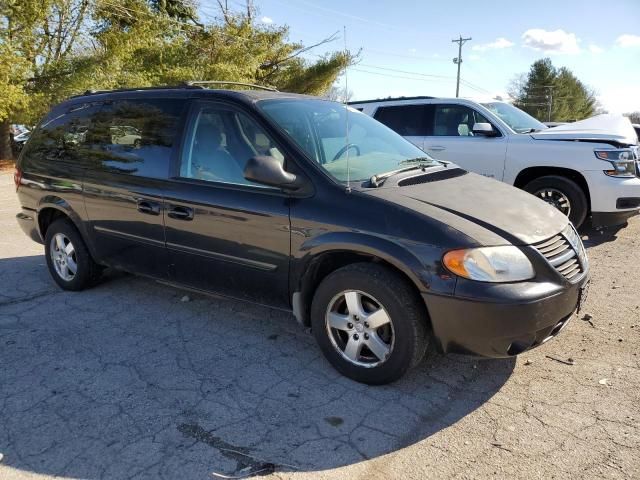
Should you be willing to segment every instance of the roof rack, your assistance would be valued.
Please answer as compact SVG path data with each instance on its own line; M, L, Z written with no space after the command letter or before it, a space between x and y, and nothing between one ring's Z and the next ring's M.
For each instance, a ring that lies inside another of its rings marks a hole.
M117 92L139 91L156 90L181 89L186 87L195 88L203 88L195 86L191 87L187 85L172 85L168 86L164 86L142 87L120 88L116 89L104 90L95 90L91 89L87 90L83 93L75 95L70 98L72 98L90 95L94 95L106 93Z
M204 85L231 85L251 87L264 90L277 92L278 90L273 87L240 82L214 81L186 81L181 84L177 85L154 86L150 87L135 87L106 90L87 90L83 93L72 96L71 98L115 92L129 92L136 91L157 90L180 89L188 88L201 89L207 88Z
M433 99L438 97L430 96L412 96L410 97L392 97L380 99L376 99L357 101L353 101L347 102L349 105L354 104L362 104L369 103L384 102L395 101L410 100Z
M274 92L279 91L273 87L255 84L241 82L225 81L205 80L207 81L187 81L183 83L187 86L194 87L205 85L230 85L250 87Z

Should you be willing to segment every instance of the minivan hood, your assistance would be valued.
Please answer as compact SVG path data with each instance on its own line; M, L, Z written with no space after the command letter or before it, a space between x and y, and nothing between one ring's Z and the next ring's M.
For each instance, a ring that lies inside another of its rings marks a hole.
M501 182L472 173L467 173L452 178L409 186L395 186L366 189L364 193L381 198L435 219L475 240L478 244L487 246L511 244L526 245L546 240L564 229L568 222L567 217L545 202L526 192Z
M534 139L541 140L565 140L569 141L582 140L597 141L601 140L606 142L611 141L621 144L628 145L633 145L637 144L638 140L632 125L629 119L621 115L611 114L602 114L583 120L567 124L561 125L530 134Z

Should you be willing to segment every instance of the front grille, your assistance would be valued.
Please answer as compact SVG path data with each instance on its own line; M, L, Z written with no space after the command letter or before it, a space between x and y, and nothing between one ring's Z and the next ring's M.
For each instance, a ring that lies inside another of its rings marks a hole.
M576 282L582 277L587 268L587 259L583 244L579 236L572 225L570 223L565 230L551 238L533 245L561 275L571 282Z

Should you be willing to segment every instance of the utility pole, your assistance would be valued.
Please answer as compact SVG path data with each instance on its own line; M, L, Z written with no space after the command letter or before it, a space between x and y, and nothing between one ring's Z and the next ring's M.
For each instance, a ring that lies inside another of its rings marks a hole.
M458 56L453 59L453 63L457 65L457 75L456 94L456 98L459 97L460 73L461 66L462 60L461 52L462 50L462 46L468 41L472 40L472 38L463 38L460 34L459 37L460 38L452 40L452 43L458 43L459 47L458 52Z
M552 109L553 103L553 86L545 86L548 90L548 102L549 100L548 109L548 122L552 121L551 120Z
M251 23L254 12L254 8L252 0L247 0L246 4L247 14L247 18Z

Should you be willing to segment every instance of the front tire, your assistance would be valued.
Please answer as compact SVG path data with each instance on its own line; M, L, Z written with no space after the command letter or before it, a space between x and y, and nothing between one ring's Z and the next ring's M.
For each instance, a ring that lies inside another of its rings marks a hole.
M373 263L359 263L343 267L328 275L319 285L314 296L311 309L312 331L323 353L336 370L353 380L368 384L386 384L399 379L412 367L418 364L424 356L428 342L428 338L424 306L408 281L399 274L388 268Z
M45 235L45 255L50 274L59 286L65 290L78 291L94 285L100 276L101 268L92 258L81 236L71 221L65 218L56 220L48 228Z
M569 217L570 220L576 228L580 227L585 221L588 211L588 202L585 194L581 187L575 182L565 177L559 176L551 175L537 178L526 185L524 190L545 201Z

